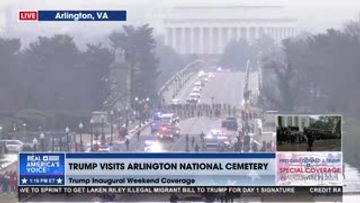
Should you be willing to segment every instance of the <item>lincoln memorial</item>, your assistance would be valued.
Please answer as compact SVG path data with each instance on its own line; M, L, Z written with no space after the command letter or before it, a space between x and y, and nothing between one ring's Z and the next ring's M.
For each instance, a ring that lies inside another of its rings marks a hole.
M232 40L246 39L249 43L253 43L257 39L264 35L270 36L276 43L280 43L282 39L295 35L296 19L287 16L284 7L280 6L240 6L211 6L179 6L171 8L167 11L165 16L163 17L164 35L165 44L173 48L177 53L185 55L193 54L204 55L218 55L222 53L226 45Z

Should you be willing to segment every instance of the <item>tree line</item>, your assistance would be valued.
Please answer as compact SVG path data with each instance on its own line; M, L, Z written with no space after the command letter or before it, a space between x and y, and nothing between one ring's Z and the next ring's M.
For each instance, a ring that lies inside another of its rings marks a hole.
M285 39L279 49L273 50L267 55L262 58L262 67L264 78L261 92L260 103L265 109L269 109L290 112L316 112L343 113L357 116L360 112L360 91L357 90L360 85L360 21L349 22L342 30L328 29L326 32L318 34L304 34L292 39Z
M133 97L144 97L156 98L157 78L159 74L159 58L155 50L157 44L153 36L153 29L147 25L137 27L131 26L124 26L121 30L113 32L104 39L104 43L88 43L86 48L80 49L72 37L66 34L59 34L51 36L39 36L36 41L32 42L26 47L22 46L20 39L10 39L0 38L0 112L11 112L25 109L90 111L104 108L103 104L110 92L109 75L115 58L114 54L116 49L124 49L126 63L130 67L131 79L131 93Z
M223 67L236 71L246 71L246 64L248 60L255 62L262 56L268 54L272 50L275 45L273 39L267 35L263 35L258 39L250 43L245 39L233 40L228 43L225 48L223 53L220 57L218 64Z

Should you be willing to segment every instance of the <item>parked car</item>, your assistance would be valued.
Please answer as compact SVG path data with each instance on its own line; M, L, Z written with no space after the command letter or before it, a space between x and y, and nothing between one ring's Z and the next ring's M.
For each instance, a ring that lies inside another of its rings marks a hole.
M0 140L0 145L5 146L5 149L9 152L18 152L22 151L24 144L22 141L18 140Z

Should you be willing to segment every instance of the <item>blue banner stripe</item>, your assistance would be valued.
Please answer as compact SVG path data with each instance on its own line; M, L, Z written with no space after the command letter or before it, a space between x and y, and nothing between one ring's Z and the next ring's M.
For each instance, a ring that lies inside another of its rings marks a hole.
M38 21L126 21L127 19L127 12L124 10L69 10L39 10L38 13Z
M208 159L213 158L211 159L221 158L219 159L225 158L229 159L236 158L247 158L252 159L256 158L257 159L264 158L275 159L275 153L67 153L65 158L81 158L90 159L94 158L98 159L107 158L140 158L138 159L145 158L162 158L166 159L173 158L180 158L191 159L195 158L199 159L204 158Z

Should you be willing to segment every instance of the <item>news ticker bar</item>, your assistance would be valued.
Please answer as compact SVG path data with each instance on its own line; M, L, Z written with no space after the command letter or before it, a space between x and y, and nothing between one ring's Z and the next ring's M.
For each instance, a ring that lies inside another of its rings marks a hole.
M293 201L303 201L316 198L316 200L327 201L342 201L343 187L341 186L308 187L280 186L259 186L255 187L251 186L234 186L218 187L200 186L192 187L194 186L178 187L109 187L75 186L69 187L65 186L51 187L45 186L41 187L31 186L21 186L18 188L19 200L21 202L23 197L27 197L30 195L55 194L53 195L66 194L70 194L74 195L81 194L91 195L108 194L120 195L123 194L131 194L137 196L150 194L151 195L157 194L166 195L176 194L180 196L192 194L200 195L205 197L208 196L216 197L225 195L229 197L253 197L262 198L262 200L273 201L278 202L282 200ZM60 201L63 197L59 196ZM141 200L146 202L146 199Z
M18 11L19 17L19 21L127 21L127 12L124 10L40 10L38 11Z
M306 152L293 152L289 153L19 153L19 186L26 186L342 186L342 152L334 152L310 153Z

